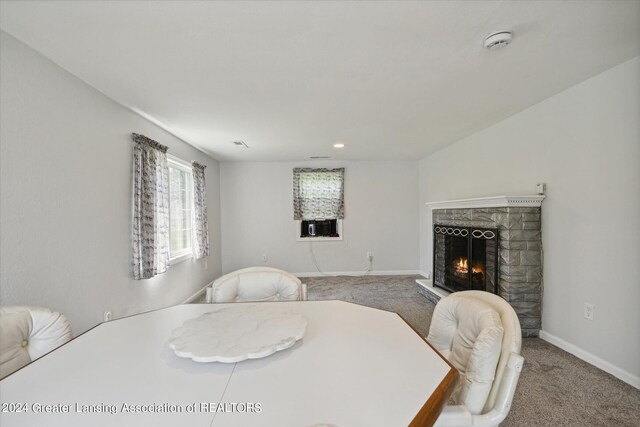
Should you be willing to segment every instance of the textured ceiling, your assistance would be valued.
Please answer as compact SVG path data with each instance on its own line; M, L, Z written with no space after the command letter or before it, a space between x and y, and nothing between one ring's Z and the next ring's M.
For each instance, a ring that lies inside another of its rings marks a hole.
M497 122L594 75L640 54L640 1L289 2L81 1L1 2L0 27L115 100L149 118L186 141L223 160L299 160L326 155L336 159L418 159ZM511 47L492 52L483 48L483 37L498 30L512 30L515 36ZM244 140L250 149L237 148L231 141ZM339 151L331 146L337 141L347 146Z

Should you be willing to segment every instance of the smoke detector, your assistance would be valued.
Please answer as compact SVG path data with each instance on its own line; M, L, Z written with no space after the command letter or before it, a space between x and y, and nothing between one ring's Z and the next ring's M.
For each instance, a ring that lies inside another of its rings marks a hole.
M484 43L484 47L490 50L496 50L505 47L510 44L513 38L513 34L508 31L503 31L494 33L486 37Z

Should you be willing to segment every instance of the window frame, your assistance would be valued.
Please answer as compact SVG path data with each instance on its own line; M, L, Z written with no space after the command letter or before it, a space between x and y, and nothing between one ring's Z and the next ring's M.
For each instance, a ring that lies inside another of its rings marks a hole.
M188 187L188 200L187 202L191 207L190 211L191 215L190 222L192 234L193 232L194 213L193 188L193 174L192 167L190 163L169 154L167 154L167 160L168 168L178 169L186 173L190 177L187 179ZM169 266L194 258L193 249L193 236L191 239L191 245L189 249L178 252L174 255L171 250L171 179L169 179L169 249Z

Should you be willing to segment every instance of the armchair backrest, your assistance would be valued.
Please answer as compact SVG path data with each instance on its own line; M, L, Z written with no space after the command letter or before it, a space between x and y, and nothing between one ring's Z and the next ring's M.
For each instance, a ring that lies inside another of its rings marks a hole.
M248 302L265 301L304 300L301 280L295 276L283 270L269 267L251 267L232 272L219 278L212 283L211 302Z
M68 341L72 338L71 325L64 315L42 307L26 306L9 306L0 308L0 379L17 370Z
M500 386L508 364L511 353L520 354L521 350L522 336L520 323L516 313L512 306L505 300L497 295L486 292L478 291L465 291L454 294L463 297L474 298L490 305L497 312L500 317L504 331L499 361L496 369L495 378L483 412L485 412L494 407Z

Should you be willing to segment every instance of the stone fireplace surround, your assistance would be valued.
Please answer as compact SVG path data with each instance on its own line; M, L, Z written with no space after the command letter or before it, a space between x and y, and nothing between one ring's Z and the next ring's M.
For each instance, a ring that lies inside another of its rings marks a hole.
M541 326L542 280L543 263L541 233L541 203L545 196L500 196L426 203L431 209L432 224L468 227L497 228L499 232L499 295L511 304L520 319L523 337L538 336ZM439 292L434 293L424 286L419 287L419 292L432 300L440 299Z

